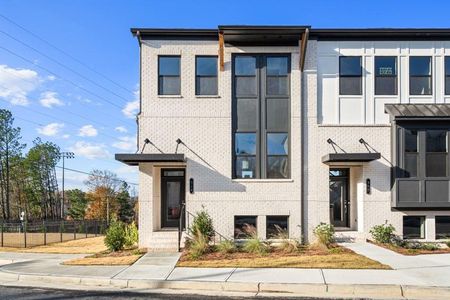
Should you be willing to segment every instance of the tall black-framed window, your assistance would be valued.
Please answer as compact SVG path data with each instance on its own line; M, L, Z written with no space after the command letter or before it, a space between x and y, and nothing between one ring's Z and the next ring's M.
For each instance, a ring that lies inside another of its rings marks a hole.
M397 87L398 83L397 70L397 57L393 56L375 56L375 95L397 95Z
M340 95L362 95L362 56L339 56L339 91Z
M418 167L419 162L418 137L418 131L413 129L404 129L404 168L406 177L417 177L419 166Z
M290 55L284 54L241 54L233 56L233 178L274 178L281 179L290 177L290 165L289 148L290 144L289 131L290 124L289 120L290 98Z
M196 95L218 95L218 73L217 56L196 56Z
M445 93L446 95L450 95L450 56L446 56L445 59Z
M432 58L429 56L409 56L409 75L410 95L432 95Z
M447 130L437 129L426 130L426 177L447 177L447 170L448 166L447 162L448 150L448 143L447 138L448 134Z
M181 70L180 62L181 56L158 56L158 95L181 95L181 81L180 74Z

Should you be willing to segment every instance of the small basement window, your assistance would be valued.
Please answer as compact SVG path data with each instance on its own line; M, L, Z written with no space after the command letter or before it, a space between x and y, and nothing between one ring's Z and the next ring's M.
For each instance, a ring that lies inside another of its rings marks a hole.
M266 221L266 238L269 239L282 239L287 238L289 237L288 232L288 216L267 216Z
M403 219L403 238L406 239L424 239L425 237L425 217L423 216L404 216Z
M436 239L450 239L450 216L436 216L435 219L435 227Z
M257 217L255 216L235 216L234 219L234 238L237 239L245 239L249 238L253 235L257 235Z

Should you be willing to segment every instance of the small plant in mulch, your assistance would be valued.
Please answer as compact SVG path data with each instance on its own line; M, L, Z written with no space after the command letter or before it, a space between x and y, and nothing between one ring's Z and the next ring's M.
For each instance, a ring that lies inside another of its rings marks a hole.
M138 230L134 222L128 225L121 221L113 220L110 226L107 230L104 242L108 249L113 252L121 251L125 248L130 248L136 245L138 241Z
M290 239L287 230L284 229L277 225L275 225L275 227L277 231L277 239L282 241L275 244L276 249L286 253L295 253L299 251L301 245L298 241L294 239Z
M248 253L261 255L265 255L270 252L270 246L264 241L258 237L257 232L255 227L245 223L244 227L244 231L248 234L249 238L245 241L242 247L243 251Z
M335 230L333 225L321 222L321 223L314 228L313 233L317 239L316 242L318 244L325 247L325 248L329 248L332 243L334 242L334 238Z
M212 219L211 217L205 209L204 209L199 212L197 212L192 224L189 230L190 235L195 239L200 235L204 237L208 242L212 241L213 238L215 234L215 232Z
M224 254L230 254L234 253L238 251L237 247L233 240L225 240L221 242L216 246L216 249L219 253Z
M396 237L394 233L396 231L395 227L391 224L390 224L384 223L386 224L377 225L375 226L369 231L372 236L372 237L376 242L384 244L391 244L395 242Z

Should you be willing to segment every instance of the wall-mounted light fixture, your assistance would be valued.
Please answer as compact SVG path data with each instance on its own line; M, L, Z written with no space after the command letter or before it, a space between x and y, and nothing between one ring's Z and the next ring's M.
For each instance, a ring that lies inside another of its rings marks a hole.
M371 192L371 181L368 177L366 180L366 194L369 194L370 196Z

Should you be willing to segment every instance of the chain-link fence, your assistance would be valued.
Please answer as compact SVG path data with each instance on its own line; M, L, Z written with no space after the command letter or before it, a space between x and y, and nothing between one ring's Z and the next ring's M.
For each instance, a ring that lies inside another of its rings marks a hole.
M104 234L107 227L106 221L85 220L81 221L44 221L22 222L0 222L0 247L12 247L23 248L49 244L54 243L85 238L98 236Z

